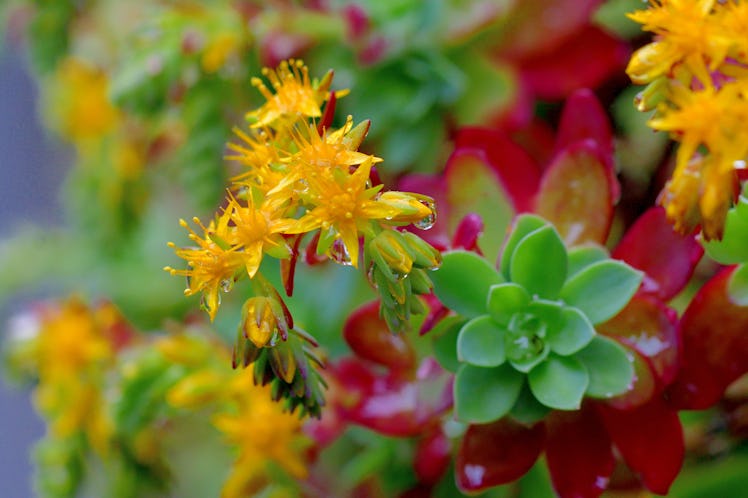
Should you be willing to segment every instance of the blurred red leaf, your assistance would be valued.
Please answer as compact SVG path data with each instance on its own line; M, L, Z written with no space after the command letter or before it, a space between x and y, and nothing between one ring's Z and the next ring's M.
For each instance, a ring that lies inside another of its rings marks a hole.
M598 145L593 140L586 140L572 145L559 154L543 175L535 204L535 212L552 222L556 227L568 245L574 245L589 241L605 243L612 219L613 200L604 157Z
M379 316L379 301L374 301L363 305L352 312L344 324L343 331L344 338L355 354L360 357L381 365L398 372L411 372L415 366L416 360L415 353L405 335L390 332L385 321Z
M596 405L611 438L629 468L639 475L644 485L651 491L658 494L666 494L672 482L680 471L684 456L684 444L682 427L677 412L669 408L660 396L656 396L649 403L630 410L619 410L603 404Z
M620 313L611 319L597 327L600 333L616 338L620 342L635 349L649 360L658 378L660 386L665 386L671 383L674 379L679 366L679 340L677 330L677 317L674 310L667 307L654 297L640 294L635 296Z
M534 464L543 448L545 437L545 429L543 423L528 427L506 418L490 424L470 426L464 436L456 460L456 478L459 489L467 493L472 493L515 480L525 474Z
M594 88L625 67L630 55L628 44L616 38L597 27L587 26L577 35L556 46L553 51L522 60L520 70L525 82L539 98L550 100L563 99L576 90L582 88Z
M440 425L436 424L429 429L421 438L417 444L414 459L414 468L416 475L421 483L429 485L435 485L444 475L448 469L451 458L451 441L443 432Z
M611 443L607 433L594 410L584 408L577 411L553 411L546 420L547 435L546 450L547 462L554 488L561 498L596 498L606 489L608 480L615 466Z
M703 253L703 249L692 235L682 235L675 232L666 218L664 208L654 207L646 211L627 231L623 238L612 253L612 257L624 261L630 265L645 272L645 277L639 292L655 296L663 301L667 301L680 292L690 279L697 264Z
M680 330L683 347L682 366L674 383L670 387L667 392L671 404L679 409L704 409L716 403L722 396L726 387L732 382L748 371L748 306L739 306L732 301L728 293L728 283L735 266L722 271L705 284L693 298L680 321Z

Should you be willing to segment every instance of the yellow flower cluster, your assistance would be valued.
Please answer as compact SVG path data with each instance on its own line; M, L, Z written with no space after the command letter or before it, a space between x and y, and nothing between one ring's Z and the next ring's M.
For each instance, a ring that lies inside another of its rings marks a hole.
M423 195L399 192L382 192L382 185L373 185L370 177L373 166L383 159L357 151L369 128L368 121L354 125L351 117L337 130L328 126L335 99L344 95L345 91L331 92L332 71L319 80L310 79L307 68L300 60L283 61L276 70L265 69L263 73L270 83L272 90L259 78L251 80L266 99L266 104L246 115L250 125L249 131L235 130L240 142L227 145L231 153L227 158L238 162L247 169L232 180L225 206L207 226L194 219L203 234L196 233L182 220L196 246L187 248L175 248L176 254L187 261L188 269L164 268L173 274L189 277L185 295L203 294L203 306L213 319L220 303L220 290L228 291L244 271L250 279L254 278L265 254L281 259L292 257L291 239L319 229L318 252L341 264L359 266L359 239L369 240L387 227L433 222L433 201ZM322 108L328 102L323 116Z
M105 304L93 309L73 298L65 302L46 305L31 318L31 327L26 329L27 336L20 338L20 342L14 345L11 361L38 375L38 384L34 394L34 401L39 411L48 420L52 436L65 439L82 433L90 444L101 456L108 452L109 440L112 434L112 422L105 409L103 390L106 372L110 369L115 357L115 326L121 319L118 311L110 304Z
M187 368L189 373L173 386L166 394L167 403L177 408L192 410L208 408L212 414L212 422L237 452L237 458L223 486L221 498L238 498L258 495L269 483L269 464L277 465L295 479L304 479L308 474L305 452L310 442L301 431L300 418L283 411L281 405L272 401L268 387L261 387L254 383L251 369L232 370L226 358L227 352L223 345L200 336L181 333L159 340L155 346L169 362Z
M669 132L681 144L677 154L676 168L659 200L676 229L688 233L701 224L704 239L721 239L726 214L734 199L738 189L737 169L743 169L748 152L748 2L737 0L650 0L649 8L629 14L632 19L642 24L644 30L655 34L654 41L634 53L626 71L635 83L650 85L639 95L638 106L641 111L656 108L656 113L649 123L652 128Z

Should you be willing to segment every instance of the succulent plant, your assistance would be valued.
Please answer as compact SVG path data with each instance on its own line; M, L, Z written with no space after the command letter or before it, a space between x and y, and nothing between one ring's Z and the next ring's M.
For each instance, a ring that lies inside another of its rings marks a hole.
M620 261L609 259L605 250L597 246L581 246L567 250L557 230L550 223L535 215L524 214L518 217L510 234L505 242L498 269L481 256L468 251L453 251L445 254L441 268L433 274L436 296L449 308L458 313L460 317L448 317L437 332L437 356L443 360L451 354L456 361L441 361L446 368L456 369L454 392L456 415L462 422L489 423L509 414L524 423L541 419L549 409L574 410L580 408L583 397L608 398L625 392L633 380L633 367L625 349L613 340L596 333L595 326L613 317L627 304L639 287L644 274Z

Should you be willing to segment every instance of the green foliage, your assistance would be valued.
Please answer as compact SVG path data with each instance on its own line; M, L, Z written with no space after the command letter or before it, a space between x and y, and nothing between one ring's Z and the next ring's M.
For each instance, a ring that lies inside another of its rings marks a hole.
M59 60L67 54L70 38L69 28L76 12L76 2L69 0L37 0L33 16L29 25L29 36L34 41L30 46L31 60L38 71L43 74L49 73L55 69Z
M520 215L508 237L500 259L501 273L479 255L464 251L452 251L444 255L442 268L434 274L435 293L445 305L470 320L449 317L435 332L436 357L451 371L459 364L454 390L456 414L460 420L472 423L488 423L509 414L523 421L538 420L550 409L577 410L584 396L607 397L625 392L633 378L633 367L624 349L613 341L597 334L593 325L609 319L625 306L641 283L642 274L621 262L607 259L604 250L594 247L577 248L567 251L556 229L542 218L532 215Z

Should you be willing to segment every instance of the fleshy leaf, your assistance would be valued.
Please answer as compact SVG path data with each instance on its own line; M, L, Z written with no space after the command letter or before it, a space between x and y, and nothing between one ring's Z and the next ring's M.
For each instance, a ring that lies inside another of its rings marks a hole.
M492 286L489 292L487 310L494 320L503 325L507 324L513 314L522 310L527 306L530 301L530 296L522 286L514 283L504 283Z
M598 324L610 318L620 311L630 300L638 288L642 280L642 273L619 261L606 260L589 265L567 281L561 292L561 298L567 303L578 308L585 313L593 324Z
M484 315L471 320L464 325L459 334L457 344L458 357L459 361L482 367L496 367L505 362L504 339L504 330L488 315Z
M568 263L567 278L570 278L580 271L593 263L607 259L609 256L607 252L603 247L596 244L591 244L589 245L577 246L569 249L567 253L568 257Z
M567 257L564 245L557 231L551 226L545 226L529 234L518 243L513 253L510 264L510 275L512 281L522 286L532 295L550 299L556 298L566 280L567 268Z
M451 372L456 372L460 365L457 354L457 341L459 333L466 320L458 316L449 316L440 321L432 330L429 334L434 338L432 343L434 355L441 366L445 369Z
M429 274L434 284L434 292L445 306L467 317L476 317L486 313L486 303L489 290L492 285L502 283L503 279L496 269L485 259L474 253L458 250L444 254L441 268Z
M666 218L664 208L658 207L649 209L629 228L621 241L612 253L613 258L622 260L631 266L646 273L641 291L656 296L664 301L671 299L686 285L704 251L692 235L684 236L675 232Z
M575 354L574 357L583 363L589 375L589 384L585 393L592 397L609 398L625 392L633 382L634 369L625 349L613 340L597 334L585 348Z
M599 146L603 156L611 160L610 169L613 170L613 136L608 115L593 92L587 88L580 88L572 93L565 101L558 127L555 146L555 153L561 152L568 147L583 140L591 139ZM618 184L613 174L612 186L615 200L619 194L614 190Z
M458 420L471 423L488 423L496 420L508 413L516 401L522 385L523 377L520 373L507 365L491 368L478 367L467 364L463 364L457 372L454 387L455 413Z
M606 160L598 145L590 139L569 147L557 155L543 176L536 199L535 210L538 214L550 221L558 230L565 243L569 246L590 242L604 243L607 238L612 219L614 200L606 167Z
M721 241L717 240L701 241L704 248L709 256L721 264L730 264L743 263L748 261L748 217L746 217L746 207L748 207L748 198L741 195L737 207L729 210L726 217L723 237Z
M611 438L628 466L635 472L639 474L644 485L652 492L663 495L667 494L670 485L678 474L682 465L684 456L684 444L682 427L677 413L666 406L661 397L655 397L648 404L629 410L622 411L598 404L599 412Z
M583 313L577 309L572 307L567 307L562 310L563 327L559 328L551 327L548 330L548 335L546 339L549 343L552 351L563 356L568 356L578 351L586 346L592 341L596 334L594 327Z
M511 261L516 247L522 239L530 233L543 227L548 225L547 221L538 216L530 214L522 214L515 219L511 228L511 232L504 244L500 260L500 270L502 275L509 280Z
M694 297L680 320L680 328L683 350L681 367L673 384L668 389L669 399L673 406L685 409L704 409L716 403L722 396L725 389L729 384L748 371L748 306L742 306L732 301L728 291L728 285L735 268L733 267L722 271L705 284Z
M487 488L514 481L525 474L534 464L542 450L546 432L542 423L529 427L506 418L491 424L470 426L464 436L456 458L455 469L457 485L463 493L476 493Z
M628 60L629 50L627 43L612 36L605 31L594 26L587 26L573 37L558 45L548 52L522 62L521 71L527 85L541 98L547 100L556 100L565 97L577 89L583 87L595 88L623 68Z
M528 373L540 363L546 360L550 353L550 347L547 343L543 345L543 349L537 354L529 358L517 359L509 358L509 363L517 370L523 373Z
M501 238L516 210L501 181L496 175L491 165L486 164L486 160L474 154L460 153L456 151L449 160L444 175L446 190L446 201L449 205L447 224L449 233L453 233L464 215L476 212L483 220L486 229L479 238L480 245L485 254L492 258L496 257L501 243Z
M740 306L748 306L748 265L742 264L736 268L736 269L732 274L728 283L728 293L732 302Z
M576 410L581 406L581 401L589 383L589 377L582 363L572 357L564 357L551 354L546 360L528 373L529 386L533 394L540 402L549 407L564 410Z
M548 418L546 423L547 429L546 457L554 489L561 498L597 497L606 489L608 480L614 469L615 465L611 442L606 430L595 412L586 406L581 410L572 412L554 411Z
M609 320L597 326L601 334L617 339L620 343L630 346L646 357L651 364L662 386L667 385L672 382L679 368L679 343L676 312L663 304L657 298L644 294L637 294L632 299L619 313Z
M414 369L416 361L415 354L405 335L391 333L379 313L379 301L373 301L355 310L346 321L343 328L343 336L348 344L357 356L385 366L392 370L407 371Z
M658 387L658 383L652 367L650 363L645 357L635 350L630 350L629 353L633 368L634 374L633 382L629 389L625 393L606 400L606 404L614 408L625 410L640 406L648 402L655 396L661 394L661 388Z
M433 485L437 483L447 471L451 458L451 452L452 448L451 441L445 434L440 426L438 424L433 428L428 429L418 442L413 462L414 469L419 481L424 484Z
M540 403L532 393L527 383L525 382L517 400L510 413L511 417L520 422L527 425L533 424L541 420L550 412L550 408Z

